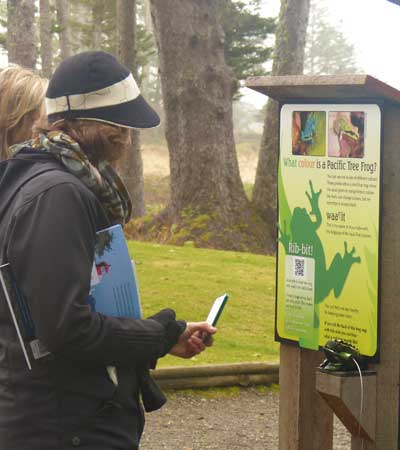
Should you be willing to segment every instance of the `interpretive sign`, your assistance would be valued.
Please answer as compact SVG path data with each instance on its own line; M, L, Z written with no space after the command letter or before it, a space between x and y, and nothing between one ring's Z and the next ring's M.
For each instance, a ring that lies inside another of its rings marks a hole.
M331 339L341 339L357 347L363 355L372 357L377 355L379 279L381 122L381 111L378 105L370 104L286 104L281 107L280 128L280 153L278 183L279 217L277 275L276 336L279 341L296 341L303 348L317 349Z

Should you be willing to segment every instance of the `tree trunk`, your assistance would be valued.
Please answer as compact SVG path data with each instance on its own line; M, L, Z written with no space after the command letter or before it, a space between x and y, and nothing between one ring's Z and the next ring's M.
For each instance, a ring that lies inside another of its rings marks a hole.
M52 74L52 61L53 57L52 48L52 18L51 16L49 0L40 0L40 48L42 68L42 76L49 79Z
M143 163L141 154L140 141L140 134L138 130L131 130L132 143L132 147L120 164L120 171L131 197L133 206L133 217L136 218L145 215L144 190ZM131 71L137 81L136 44L136 0L117 0L118 45L120 61Z
M253 193L253 203L268 223L269 231L269 247L275 247L277 215L277 172L278 150L278 127L279 117L278 104L272 100L268 101L265 120ZM281 0L281 7L276 37L276 41L272 72L272 75L291 75L303 73L305 43L310 5L310 0Z
M225 61L224 52L224 34L220 23L221 11L225 0L151 0L152 13L160 61L160 71L166 121L166 137L169 149L171 182L171 201L168 214L176 221L185 216L202 216L208 224L207 231L210 239L210 228L219 242L211 243L215 246L240 249L241 232L248 227L252 217L240 176L233 134L232 109L232 98L236 83Z
M57 17L59 25L60 31L59 30L60 47L61 59L64 59L72 55L71 41L70 36L69 25L68 21L69 17L69 6L67 0L56 0L56 5Z
M35 68L36 62L35 29L35 4L34 0L7 0L7 40L8 58L9 62L21 65L30 68Z
M310 3L310 10L306 40L306 43L304 59L304 71L307 71L307 58L308 60L308 68L310 74L315 74L315 46L316 42L315 37L318 17L316 15L315 7L315 3L311 0ZM308 59L306 54L306 53L308 53Z
M101 30L103 13L103 7L102 2L95 1L92 6L92 10L93 32L93 50L100 50L102 42Z
M150 76L150 71L151 61L147 61L149 62L143 66L141 71L140 78L140 83L142 92L146 95L149 90ZM153 34L154 31L152 25L150 6L149 0L144 0L143 7L142 18L145 30L149 33Z

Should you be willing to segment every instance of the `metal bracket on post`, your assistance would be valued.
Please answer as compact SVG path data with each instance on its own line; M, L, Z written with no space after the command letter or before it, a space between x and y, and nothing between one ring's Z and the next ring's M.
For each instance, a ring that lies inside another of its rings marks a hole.
M343 424L353 436L363 438L372 442L375 441L376 421L376 371L365 371L362 373L363 385L363 393L362 412L361 409L361 392L360 377L358 372L329 372L318 369L316 373L316 389Z

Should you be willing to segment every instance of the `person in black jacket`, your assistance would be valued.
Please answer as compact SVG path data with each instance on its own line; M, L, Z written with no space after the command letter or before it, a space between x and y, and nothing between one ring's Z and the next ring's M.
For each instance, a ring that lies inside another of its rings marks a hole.
M27 299L35 325L37 337L51 353L50 359L28 371L7 307L4 302L0 302L0 450L65 450L75 448L90 450L137 450L144 424L143 404L147 412L161 407L166 399L150 376L149 369L155 367L157 359L168 353L187 359L206 349L202 337L204 333L213 334L216 330L205 322L192 323L176 320L174 310L166 309L145 320L110 317L92 312L86 301L90 288L90 277L93 264L96 231L117 223L125 224L130 219L131 203L128 194L112 166L124 151L129 140L128 128L148 128L159 125L159 117L142 97L132 76L115 58L105 52L85 52L67 59L60 64L49 84L46 96L48 124L41 128L32 142L15 146L11 149L14 157L0 164L0 265L9 262L17 284Z

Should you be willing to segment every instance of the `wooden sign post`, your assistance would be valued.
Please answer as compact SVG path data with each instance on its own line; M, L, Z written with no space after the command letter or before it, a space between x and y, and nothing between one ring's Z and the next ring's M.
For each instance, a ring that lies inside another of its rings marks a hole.
M333 411L352 434L352 450L399 450L400 318L400 91L368 75L345 76L296 76L256 77L248 80L247 86L268 96L280 103L280 159L278 179L279 217L277 272L276 337L281 343L280 358L280 409L279 450L331 450L333 444ZM369 361L369 370L363 375L363 396L357 371L345 374L321 372L318 367L324 357L320 349L329 339L340 339L356 347Z

